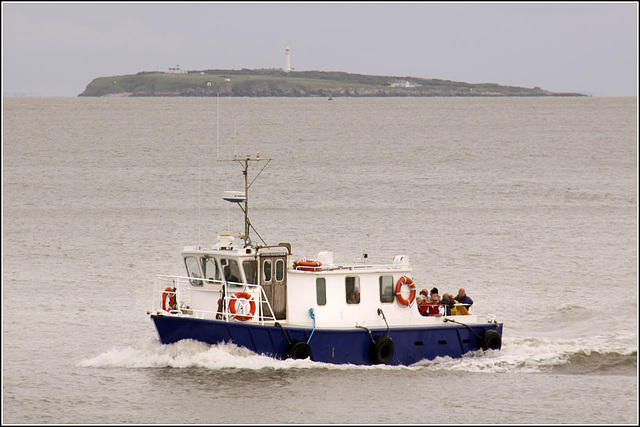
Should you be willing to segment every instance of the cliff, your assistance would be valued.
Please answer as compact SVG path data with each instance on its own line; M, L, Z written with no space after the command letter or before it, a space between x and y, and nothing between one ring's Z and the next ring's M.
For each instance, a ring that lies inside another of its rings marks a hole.
M526 88L500 85L491 83L474 84L444 80L407 77L377 76L336 72L312 71L295 71L288 73L273 69L243 70L211 70L174 73L152 72L141 72L137 74L95 78L79 96L217 96L264 97L301 97L326 96L377 97L399 96L416 97L441 96L585 96L577 93L555 93L538 88Z

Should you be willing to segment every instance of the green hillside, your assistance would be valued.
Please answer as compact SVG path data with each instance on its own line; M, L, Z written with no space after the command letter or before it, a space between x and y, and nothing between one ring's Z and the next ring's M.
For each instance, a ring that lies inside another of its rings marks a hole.
M311 71L295 71L288 73L273 69L243 70L217 70L191 71L182 73L142 72L138 74L95 78L79 96L216 96L283 97L327 96L423 96L584 96L576 93L554 93L538 88L525 88L487 83L475 84L445 80L408 77L363 75L343 72Z

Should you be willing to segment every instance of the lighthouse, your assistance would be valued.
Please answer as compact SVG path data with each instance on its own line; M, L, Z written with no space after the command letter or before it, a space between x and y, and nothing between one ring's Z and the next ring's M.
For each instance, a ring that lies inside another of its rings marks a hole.
M289 72L291 72L290 53L290 49L291 48L287 47L285 49L285 66L284 71L288 73Z

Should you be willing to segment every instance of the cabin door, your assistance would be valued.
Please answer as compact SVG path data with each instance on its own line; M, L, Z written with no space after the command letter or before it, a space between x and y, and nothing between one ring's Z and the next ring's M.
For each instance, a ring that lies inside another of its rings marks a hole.
M260 266L261 274L260 283L264 290L272 309L276 319L281 320L286 318L286 287L287 277L286 262L287 258L286 254L260 254ZM271 314L266 304L263 307L263 314L270 317Z

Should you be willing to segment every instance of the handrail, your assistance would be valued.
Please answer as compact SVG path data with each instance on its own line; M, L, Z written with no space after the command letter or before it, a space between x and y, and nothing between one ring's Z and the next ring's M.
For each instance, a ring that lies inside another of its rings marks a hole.
M230 300L235 299L234 294L238 292L240 288L245 292L253 293L260 292L256 299L257 311L253 316L255 320L263 325L267 322L276 321L274 312L263 288L259 285L225 281L196 277L165 275L156 275L156 282L150 312L166 313L172 315L202 318L208 317L216 319L220 316L226 321L230 321L230 315L234 316L229 310ZM217 294L223 297L224 304L220 309L208 310L201 307L196 309L192 307L191 296L192 291ZM163 297L165 293L175 295L177 309L168 312L163 309ZM203 285L192 285L193 280L201 281ZM167 291L167 286L172 286L176 291ZM203 284L214 285L212 289ZM265 303L268 311L264 307Z
M352 265L323 265L316 267L302 266L290 267L290 270L302 272L334 271L343 270L390 270L407 271L406 265L382 264L354 264Z

